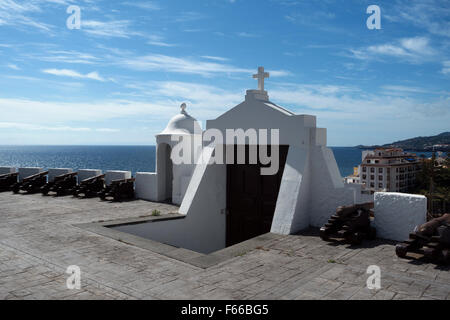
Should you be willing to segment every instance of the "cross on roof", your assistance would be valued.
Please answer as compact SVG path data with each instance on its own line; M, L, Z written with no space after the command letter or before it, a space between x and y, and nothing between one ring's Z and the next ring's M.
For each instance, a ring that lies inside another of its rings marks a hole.
M269 78L269 73L265 72L264 71L264 67L259 67L258 69L258 73L253 75L253 78L258 79L258 90L263 91L264 91L264 82L265 78Z

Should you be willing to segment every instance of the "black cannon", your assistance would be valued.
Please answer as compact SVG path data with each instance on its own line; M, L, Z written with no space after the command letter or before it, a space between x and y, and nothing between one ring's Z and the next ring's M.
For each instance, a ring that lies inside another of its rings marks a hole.
M79 197L81 194L85 197L87 198L94 197L98 196L103 190L105 186L105 174L95 176L84 180L80 182L78 186L73 189L72 193L75 197Z
M414 232L409 235L409 239L402 243L396 244L396 253L398 257L403 258L407 256L408 252L417 253L430 261L441 262L445 264L450 263L450 214L447 213L440 217L434 219L416 228Z
M11 191L14 184L15 185L18 181L18 177L19 173L15 172L17 173L12 173L0 175L0 192Z
M60 196L70 194L77 185L77 172L73 172L65 174L54 177L54 180L41 187L41 192L43 195L47 195L51 192L55 192L56 196Z
M25 178L20 182L17 183L12 186L12 191L15 193L19 193L20 191L24 191L27 193L35 193L40 191L41 187L42 187L47 183L47 179L48 171L44 171L46 172L41 172L30 176Z
M332 238L340 238L351 244L360 244L364 239L373 240L376 236L376 229L370 226L370 222L371 210L374 204L373 203L358 204L347 206L342 206L337 208L336 212L320 230L320 236L322 240L328 241Z
M113 180L109 186L105 187L99 195L102 200L106 200L108 197L112 197L113 201L120 201L124 199L134 199L135 196L134 187L135 178L128 178L130 179Z

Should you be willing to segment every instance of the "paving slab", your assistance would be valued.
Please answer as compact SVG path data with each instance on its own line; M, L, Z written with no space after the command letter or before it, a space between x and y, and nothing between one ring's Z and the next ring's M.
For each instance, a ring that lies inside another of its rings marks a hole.
M105 202L98 199L78 199L70 197L46 197L39 195L15 195L8 192L0 194L0 299L74 299L275 299L450 299L450 268L414 260L400 259L395 255L395 242L378 240L355 247L340 243L323 242L317 235L317 230L311 229L295 235L282 236L270 233L229 248L207 255L117 232L104 226L153 219L151 212L156 209L162 213L160 219L177 217L177 206L140 200L118 203ZM367 289L367 268L372 265L380 266L381 273L381 289ZM66 271L71 264L81 268L81 289L67 289L66 282L69 276Z

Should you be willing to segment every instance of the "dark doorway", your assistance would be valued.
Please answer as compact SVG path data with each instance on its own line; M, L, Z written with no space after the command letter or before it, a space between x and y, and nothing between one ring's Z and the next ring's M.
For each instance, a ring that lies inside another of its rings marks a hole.
M279 191L288 151L288 145L279 146L279 171L274 175L261 175L260 170L264 166L258 160L258 164L249 164L249 147L247 144L246 149L246 164L236 164L237 146L235 146L235 164L231 164L227 165L227 208L226 231L226 245L230 246L268 232L270 231ZM272 148L268 147L270 153Z

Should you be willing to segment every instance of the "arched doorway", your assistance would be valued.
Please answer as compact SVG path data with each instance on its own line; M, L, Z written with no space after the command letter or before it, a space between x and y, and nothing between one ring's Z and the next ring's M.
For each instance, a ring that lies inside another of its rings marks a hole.
M173 163L171 159L171 154L172 148L166 143L162 143L158 145L157 156L157 166L158 180L158 198L162 201L172 202L173 182Z

